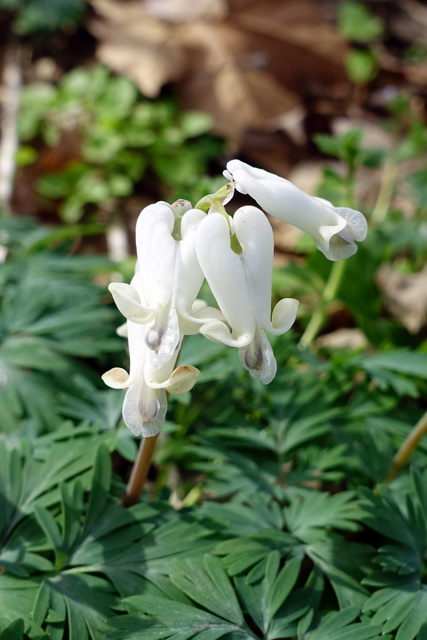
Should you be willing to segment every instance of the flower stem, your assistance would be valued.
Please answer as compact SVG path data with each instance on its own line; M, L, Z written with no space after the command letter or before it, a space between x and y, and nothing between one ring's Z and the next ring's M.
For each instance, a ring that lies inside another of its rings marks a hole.
M326 319L328 304L334 300L344 275L346 266L346 261L342 260L333 264L328 280L324 289L321 301L319 305L314 312L300 340L299 345L302 348L307 348L317 336L323 325Z
M131 472L130 478L124 495L121 501L124 506L131 506L138 503L145 484L146 479L148 474L157 439L157 435L155 436L142 438L137 457Z
M402 469L408 461L420 441L427 432L427 411L416 424L393 458L393 462L390 470L383 483L389 483Z
M385 162L383 170L383 177L375 206L372 212L370 221L372 227L378 226L384 219L388 211L393 196L397 175L397 167L396 162L393 158Z

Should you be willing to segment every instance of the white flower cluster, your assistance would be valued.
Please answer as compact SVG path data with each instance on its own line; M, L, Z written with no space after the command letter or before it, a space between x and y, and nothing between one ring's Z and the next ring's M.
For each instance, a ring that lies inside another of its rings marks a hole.
M118 308L128 321L121 332L128 337L130 357L130 373L116 367L104 374L103 381L112 388L127 389L123 407L124 422L135 435L154 436L160 431L167 411L167 393L183 394L193 387L200 373L195 367L183 364L177 366L177 361L184 336L199 333L213 341L236 347L243 366L256 378L267 384L274 378L278 366L265 332L280 335L289 330L295 320L299 301L289 298L278 301L271 315L271 286L274 245L272 229L263 211L253 206L242 206L231 218L224 208L236 189L251 196L266 212L298 227L312 236L318 248L331 260L339 260L350 256L356 252L355 240L363 240L367 230L366 220L360 212L345 208L335 208L327 201L307 195L284 179L236 160L231 160L224 174L231 182L216 194L205 197L194 209L188 201L178 201L172 205L162 202L150 205L141 212L136 227L137 265L131 284L113 283L109 287ZM197 298L205 278L220 308L213 308Z

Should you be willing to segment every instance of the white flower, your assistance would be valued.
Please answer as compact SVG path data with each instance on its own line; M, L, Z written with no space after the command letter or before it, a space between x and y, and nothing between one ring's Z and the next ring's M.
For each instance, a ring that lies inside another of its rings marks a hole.
M223 172L227 178L231 177L236 184L236 188L243 193L247 193L268 213L297 227L312 236L318 249L330 260L340 260L351 256L358 251L354 241L361 241L366 237L367 229L367 224L363 214L353 209L342 207L335 207L328 201L306 194L287 180L263 170L255 168L238 160L231 160L227 165L227 172Z
M127 325L130 359L130 370L129 375L123 368L114 368L104 374L102 378L107 385L116 389L128 389L124 401L122 410L124 422L134 435L153 436L159 433L165 419L167 408L167 392L171 394L181 394L191 390L200 374L199 370L189 365L181 365L175 368L178 352L161 367L154 367L149 356L149 349L146 343L147 326L128 321Z
M161 202L148 206L141 213L136 224L137 269L130 285L119 283L112 283L109 287L118 308L127 319L135 323L148 325L143 338L150 350L149 356L154 366L161 367L174 357L177 352L182 336L198 332L199 327L206 317L214 318L218 315L216 311L194 304L204 278L196 254L195 243L197 227L206 214L199 210L189 208L191 204L178 200L178 206L173 209L171 205Z
M252 376L267 384L274 378L277 369L277 365L269 342L265 335L265 331L277 335L281 334L289 330L295 319L298 301L293 299L283 299L276 305L270 321L272 268L274 247L272 229L264 213L251 205L239 209L231 222L232 228L243 251L239 256L230 246L230 223L224 215L219 213L210 213L199 224L197 235L197 254L205 277L231 330L220 320L212 320L203 325L200 332L211 340L239 348L239 357L244 367L249 370Z

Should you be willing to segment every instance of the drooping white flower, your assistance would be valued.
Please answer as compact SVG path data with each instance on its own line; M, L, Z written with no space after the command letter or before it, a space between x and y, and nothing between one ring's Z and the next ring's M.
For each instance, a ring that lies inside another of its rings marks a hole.
M130 285L119 283L112 283L109 287L118 308L127 319L138 324L146 324L148 329L144 333L144 339L150 351L149 356L154 366L161 367L175 356L182 336L198 332L200 324L205 321L205 317L217 317L217 311L193 306L203 281L204 277L197 258L195 243L197 226L206 215L202 211L188 208L192 205L179 203L178 211L164 201L145 207L138 218L136 228L137 268Z
M366 237L367 225L365 217L358 211L344 207L335 207L326 200L308 195L287 180L264 170L252 167L238 160L231 160L227 165L227 171L223 174L234 181L238 190L249 195L268 213L293 225L312 236L318 249L330 260L339 260L347 258L357 252L355 241L361 241Z
M231 330L220 320L212 320L203 325L200 332L211 340L239 348L239 357L244 367L249 370L252 376L267 384L274 378L278 367L270 344L265 335L265 331L277 335L284 333L289 330L295 320L298 301L293 299L283 299L275 307L270 320L271 300L271 285L274 244L271 226L262 211L252 206L246 206L239 209L231 222L221 213L210 213L199 223L197 235L197 253L204 275ZM243 251L238 255L230 246L230 224Z
M116 389L127 389L122 410L124 422L134 435L140 435L145 437L154 436L160 431L165 419L167 408L167 394L181 394L191 390L200 374L199 370L190 365L181 365L175 368L178 352L164 364L160 367L153 366L149 356L150 350L146 343L147 326L128 321L127 325L130 359L130 373L121 368L114 368L104 374L102 378L107 385Z

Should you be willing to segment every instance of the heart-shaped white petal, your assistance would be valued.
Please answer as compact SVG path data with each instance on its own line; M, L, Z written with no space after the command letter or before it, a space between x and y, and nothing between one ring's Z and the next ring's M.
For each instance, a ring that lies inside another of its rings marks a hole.
M237 210L233 219L235 231L243 251L240 257L244 269L250 292L253 310L257 318L261 323L268 322L270 317L272 272L274 245L272 228L264 213L254 206L244 206Z
M199 224L207 216L202 211L193 209L186 212L181 221L181 240L177 244L177 248L174 277L173 298L173 304L176 306L180 319L190 322L197 320L191 317L190 310L199 292L203 282L204 276L198 260L196 247L197 231Z
M255 322L247 280L241 258L230 248L230 228L224 216L218 213L210 213L199 223L197 239L197 253L200 265L220 308L232 331L231 340L237 341L240 345L241 336L253 336L255 329ZM221 334L225 337L227 332L225 326L221 330L218 320L208 324L208 331L205 324L201 332L210 337Z
M140 275L140 290L137 286L140 295L142 304L150 308L161 308L167 304L171 297L172 293L175 264L176 242L172 236L175 218L172 207L163 201L143 208L138 218L136 226L136 243L138 259L138 271Z
M277 304L270 321L271 305L271 288L273 253L274 249L272 229L264 213L255 207L247 206L239 209L235 214L232 225L242 252L237 255L230 246L230 228L225 217L217 213L210 214L200 223L197 245L199 260L207 280L230 327L231 331L224 322L217 320L208 321L201 327L200 332L212 341L232 346L239 347L239 356L244 367L249 370L252 376L267 384L275 377L277 365L269 342L263 330L276 334L281 334L290 329L295 319L298 301L293 299L284 299Z

